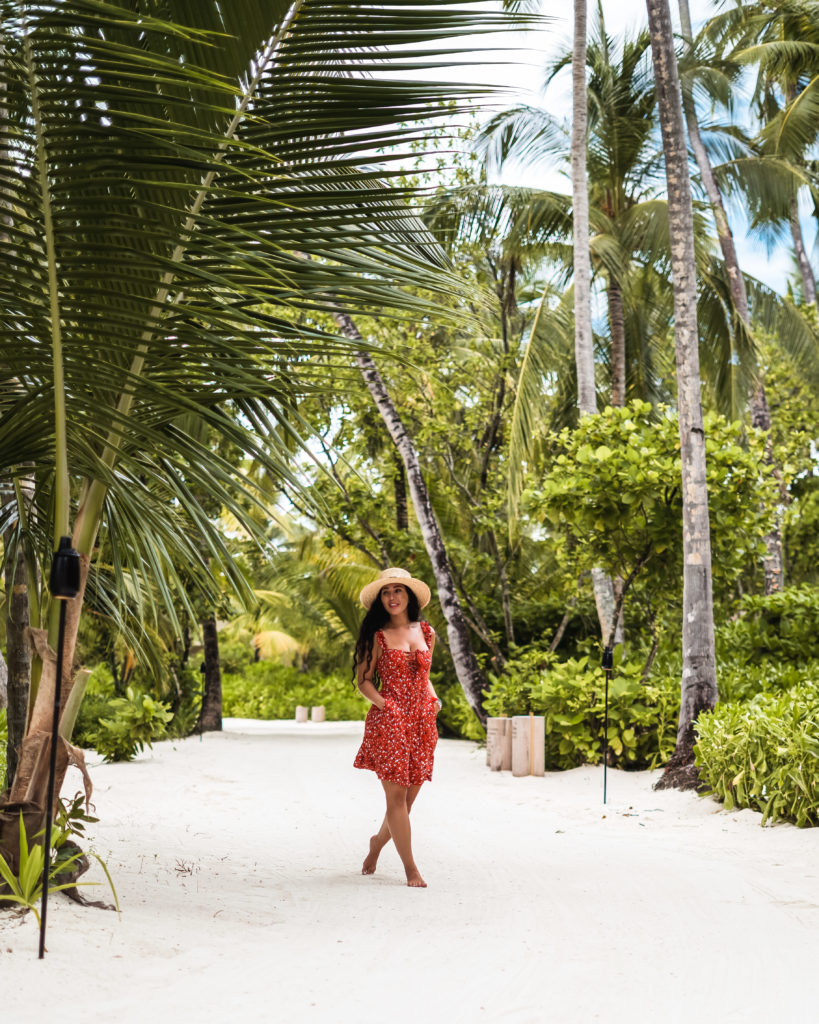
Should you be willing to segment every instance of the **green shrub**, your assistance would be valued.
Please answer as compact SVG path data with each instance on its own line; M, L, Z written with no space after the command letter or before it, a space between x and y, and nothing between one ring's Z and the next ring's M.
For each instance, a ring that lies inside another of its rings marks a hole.
M250 638L244 639L238 639L221 634L219 638L219 656L221 669L223 674L239 674L248 666L254 663L254 653Z
M297 705L309 706L324 705L327 721L364 719L369 706L354 687L350 676L340 672L329 675L302 673L298 669L270 661L260 661L249 665L239 674L224 674L222 680L222 696L223 714L227 717L266 719L293 719Z
M748 807L762 812L762 823L777 818L791 821L800 827L819 825L819 680L803 683L781 693L760 694L745 703L721 703L711 712L700 715L697 724L698 741L695 747L696 761L703 781L714 795L724 802L726 808Z
M605 675L599 665L591 664L589 655L559 662L556 655L532 649L508 664L502 676L494 677L484 705L489 715L518 715L532 712L545 717L546 745L546 768L551 769L569 769L585 763L599 763L602 757L605 703ZM611 763L628 769L652 768L668 760L674 748L679 707L679 680L668 677L641 683L642 665L637 662L622 662L616 665L609 688L608 746L611 752Z
M110 702L117 697L111 672L107 665L99 664L91 671L73 730L72 742L82 747L90 747L94 746L92 738L98 731L100 719L108 715Z
M190 735L198 724L202 701L203 674L189 664L184 668L173 667L170 669L175 683L171 697L167 698L172 717L167 727L168 738L181 738Z
M135 686L126 691L126 696L117 694L110 668L105 664L99 664L91 671L74 728L72 741L82 747L93 747L102 755L109 749L112 755L108 760L130 760L139 749L125 739L130 731L146 745L155 740L188 736L197 724L201 703L201 673L189 666L182 670L170 666L168 671L173 673L175 684L172 688L172 695L159 701L154 693L147 693L140 687ZM155 724L155 731L151 733L147 726L152 720ZM136 695L133 701L127 697L128 692ZM146 695L151 703L146 705L143 700ZM163 708L164 714L159 713L158 708Z
M165 704L156 700L147 694L136 691L128 687L125 696L111 699L107 706L108 717L100 719L95 730L85 735L87 741L107 762L130 760L140 751L151 746L152 741L167 737L167 725L173 717Z
M747 701L761 693L780 693L803 683L807 680L819 678L819 661L811 661L798 665L791 662L765 659L755 664L723 663L718 664L718 684L720 701L726 703Z
M718 631L718 652L728 659L738 659L747 664L757 664L765 660L789 661L800 665L816 655L816 638L819 633L819 588L809 585L789 587L769 595L746 596L742 602L739 616Z
M459 683L455 681L448 683L439 678L433 678L434 689L443 703L438 715L438 721L445 734L450 733L457 737L478 742L485 742L485 730L469 704Z

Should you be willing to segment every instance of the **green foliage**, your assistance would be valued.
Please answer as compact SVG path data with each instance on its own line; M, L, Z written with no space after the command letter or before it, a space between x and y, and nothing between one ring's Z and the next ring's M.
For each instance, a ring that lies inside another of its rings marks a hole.
M559 662L556 655L533 649L522 654L510 662L502 676L495 678L485 701L485 709L491 716L527 714L531 711L545 718L546 744L546 768L551 769L569 769L585 763L599 764L602 755L605 702L605 673L586 656ZM643 683L641 665L636 662L622 662L615 667L609 690L608 742L613 764L626 768L652 768L668 759L674 748L679 707L679 681L668 677Z
M239 674L247 667L253 663L254 656L252 647L249 640L229 637L223 631L219 636L219 657L222 674Z
M794 662L800 664L816 654L816 642L819 635L819 587L807 585L789 587L769 595L754 595L746 597L742 602L741 615L720 631L720 646L728 648L746 663L755 664L769 658Z
M153 740L167 738L167 726L173 717L165 704L128 686L124 697L116 697L107 702L107 713L109 717L100 718L97 727L84 738L107 762L130 760L140 751L151 746Z
M716 797L724 801L726 809L748 807L762 812L762 823L779 818L790 820L800 827L819 825L819 676L781 693L759 694L747 703L721 703L711 712L700 715L697 724L698 741L695 747L696 760L702 779Z
M767 659L757 664L741 664L735 660L724 663L718 662L718 686L721 702L747 701L762 693L779 693L799 685L807 679L819 677L819 660L810 660L802 664Z
M201 673L189 664L182 668L174 668L173 673L174 689L169 706L172 717L167 726L167 738L180 738L190 735L196 728L201 710L203 678Z
M443 703L438 715L438 722L445 733L450 733L458 737L482 743L485 739L485 730L469 704L461 687L457 682L445 682L442 677L453 678L450 670L445 673L441 672L432 674L434 689Z
M789 587L769 595L749 595L744 597L735 616L716 631L716 643L720 699L726 702L750 699L759 693L784 691L813 678L819 678L819 663L816 659L816 637L819 632L819 588L807 585Z
M16 874L0 853L0 877L7 891L0 893L0 904L7 902L13 903L27 910L32 910L39 924L41 919L37 908L42 895L42 880L44 865L44 851L42 843L33 843L30 847L21 812L19 820L19 865ZM74 844L70 844L68 853L65 852L66 834L58 827L52 834L52 845L56 852L49 865L49 894L74 887L79 884L97 884L93 883L78 883L73 879L67 882L59 882L59 878L77 863L83 855ZM37 837L44 836L41 831Z
M182 670L174 669L175 696L172 703L157 700L155 696L136 686L126 688L124 697L117 694L111 671L107 665L101 664L92 669L74 729L74 742L84 747L92 747L109 761L132 759L139 750L156 740L187 736L192 732L198 719L201 700L201 674L189 666Z
M636 400L623 409L609 407L598 416L585 418L573 432L565 430L553 440L558 453L551 469L539 487L526 493L527 510L562 538L561 557L567 571L575 578L579 571L599 567L625 580L638 567L641 574L635 586L654 607L666 605L677 596L669 582L682 579L682 512L680 446L676 416ZM750 560L758 561L774 500L771 475L764 463L761 437L752 432L744 445L740 427L710 413L705 422L710 519L715 589L728 590ZM640 566L651 566L647 574Z
M297 705L311 706L324 705L327 720L359 720L365 717L369 706L353 686L351 676L340 672L329 675L306 673L273 661L262 661L250 665L240 674L225 674L222 680L222 696L223 714L227 717L263 719L293 719Z

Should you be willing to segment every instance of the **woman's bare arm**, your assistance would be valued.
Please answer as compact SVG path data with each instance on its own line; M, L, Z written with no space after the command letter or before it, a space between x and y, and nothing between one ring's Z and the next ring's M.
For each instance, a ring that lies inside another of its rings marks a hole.
M358 688L364 697L381 711L385 705L385 700L373 684L375 668L380 652L380 646L377 639L374 639L373 648L369 658L365 662L359 663L357 672Z
M430 626L431 632L432 633L431 640L428 645L431 656L435 646L436 634L434 628ZM431 681L429 683L429 691L433 699L438 701L440 707L440 700L435 691Z

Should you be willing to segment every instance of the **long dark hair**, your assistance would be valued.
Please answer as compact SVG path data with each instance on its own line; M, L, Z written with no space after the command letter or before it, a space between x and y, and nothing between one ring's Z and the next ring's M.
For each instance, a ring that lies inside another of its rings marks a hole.
M365 615L361 625L355 648L353 660L353 684L357 687L357 676L358 666L368 662L373 652L374 640L376 632L384 627L390 620L390 615L381 600L381 591L379 591ZM412 590L404 586L408 596L407 614L410 622L420 621L420 608L418 599ZM374 674L373 682L376 688L380 687L377 670Z

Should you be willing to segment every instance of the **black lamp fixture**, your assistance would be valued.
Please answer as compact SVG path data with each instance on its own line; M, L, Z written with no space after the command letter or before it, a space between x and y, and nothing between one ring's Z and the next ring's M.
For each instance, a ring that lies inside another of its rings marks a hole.
M80 587L80 554L71 547L71 538L67 536L62 536L59 541L58 550L54 553L49 580L49 591L53 597L62 600L70 600L78 595Z
M80 555L72 546L70 537L64 536L59 539L58 548L53 557L49 580L49 589L52 597L60 601L58 645L57 651L50 759L45 817L44 858L42 885L39 948L39 960L44 958L48 888L50 871L51 837L56 771L56 760L61 699L62 671L65 634L66 602L77 596L80 590Z

